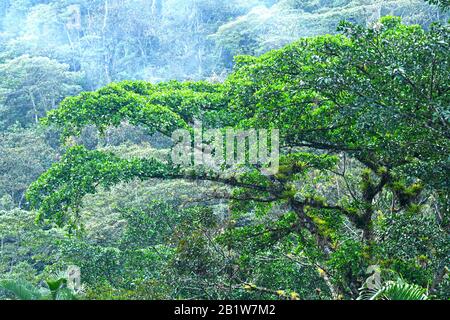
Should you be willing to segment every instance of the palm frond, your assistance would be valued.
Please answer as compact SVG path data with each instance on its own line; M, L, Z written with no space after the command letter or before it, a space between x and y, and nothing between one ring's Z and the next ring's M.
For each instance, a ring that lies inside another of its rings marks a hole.
M30 283L24 280L17 280L8 279L4 280L0 280L0 288L1 288L13 294L19 300L40 300L44 299L45 295L42 291L34 286Z
M417 285L413 284L409 284L400 279L396 281L388 281L383 284L378 288L364 288L361 293L359 300L428 300L427 290Z

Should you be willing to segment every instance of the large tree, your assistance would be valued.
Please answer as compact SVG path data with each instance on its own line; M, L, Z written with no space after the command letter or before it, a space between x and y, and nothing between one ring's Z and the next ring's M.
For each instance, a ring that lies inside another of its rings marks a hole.
M296 261L317 268L332 297L355 297L366 276L366 268L371 265L379 265L436 292L445 275L445 263L448 259L449 201L449 184L448 180L450 143L448 82L449 78L449 27L436 25L426 31L418 26L405 26L396 18L388 17L368 29L342 22L339 35L304 38L284 48L256 57L244 56L237 58L236 69L224 83L214 84L203 82L170 83L123 82L64 100L59 108L50 112L44 122L62 127L65 137L79 134L86 125L95 125L101 131L110 126L119 126L123 121L168 135L178 128L189 128L196 118L208 127L280 129L282 155L278 174L271 176L260 175L258 168L249 164L242 170L224 173L176 166L169 161L151 158L124 159L115 154L99 150L90 151L80 145L70 148L60 161L34 183L28 193L29 202L39 210L39 219L76 224L84 196L97 190L134 179L177 179L212 181L230 188L213 189L203 196L227 200L234 221L227 224L219 238L230 249L241 253L240 266L249 279L250 269L244 259L255 251L281 243L283 252ZM418 250L405 254L392 253L393 242L400 242L389 230L393 218L407 233L418 220L432 228L436 238L417 237ZM246 284L249 290L263 290L256 285ZM417 267L418 260L427 262Z

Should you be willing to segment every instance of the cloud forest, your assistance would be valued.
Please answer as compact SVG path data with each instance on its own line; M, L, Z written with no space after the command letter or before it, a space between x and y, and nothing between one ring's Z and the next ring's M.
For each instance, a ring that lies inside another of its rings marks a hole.
M450 300L450 40L448 0L58 0L1 0L0 9L0 300Z

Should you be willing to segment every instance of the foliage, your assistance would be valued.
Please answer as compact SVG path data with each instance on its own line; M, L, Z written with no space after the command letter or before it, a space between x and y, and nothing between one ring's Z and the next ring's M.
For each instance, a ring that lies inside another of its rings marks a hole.
M444 9L448 9L450 6L450 2L447 0L428 0L426 1L432 4L437 5Z
M449 188L449 35L447 1L392 0L386 1L360 0L253 0L249 1L183 0L61 0L0 1L0 277L0 299L341 299L448 299L450 295ZM192 127L199 120L205 130L278 129L281 136L279 170L273 176L262 175L258 165L247 164L234 168L223 165L219 171L191 164L175 165L170 156L175 142L169 136L180 127L198 134ZM70 279L58 271L80 267L80 282L75 289Z
M70 71L68 65L61 64L46 57L32 57L27 55L23 55L0 64L0 105L1 111L0 122L1 126L6 128L17 123L24 126L34 121L36 123L50 108L55 108L60 101L65 97L69 95L76 94L81 90L81 74Z
M307 1L283 0L270 7L260 6L254 8L246 14L219 27L213 38L233 55L240 54L257 55L290 43L301 37L335 33L337 27L342 20L365 25L373 24L382 17L388 15L402 16L405 23L427 26L433 21L441 20L445 22L446 14L441 14L439 10L419 0L409 1L369 1Z
M397 17L385 17L372 27L366 28L346 22L340 25L340 34L306 38L257 58L246 56L237 58L235 71L220 85L201 82L169 82L155 85L140 81L111 84L97 91L66 99L57 110L49 112L43 123L61 127L65 137L79 135L85 126L94 124L101 132L110 126L118 127L123 120L152 132L168 135L178 128L188 128L195 118L202 120L207 127L232 126L236 128L279 128L282 148L279 173L270 178L259 175L251 165L231 174L175 166L168 160L151 157L125 159L103 150L89 151L82 146L70 147L66 154L32 185L27 196L31 205L39 210L39 217L60 224L76 225L84 196L96 192L99 186L108 188L120 182L129 182L135 179L176 179L209 181L225 188L224 192L210 191L213 198L228 201L231 213L222 229L209 227L208 236L195 230L187 235L177 261L190 261L187 265L177 263L178 273L188 272L217 284L225 282L230 289L257 280L276 287L280 282L271 282L249 270L256 260L280 250L309 270L318 270L320 280L331 298L355 298L364 279L364 270L370 265L388 260L377 224L383 216L404 216L406 226L418 215L431 215L432 209L422 208L431 196L444 203L449 188L445 177L448 170L449 134L447 85L449 68L448 27L436 24L427 31L418 26L404 26ZM439 253L436 243L431 244L436 259L426 280L434 291L442 281L442 263L447 257ZM441 239L447 238L448 212L443 206L435 229ZM415 270L413 261L398 270L402 276L418 280L423 269ZM221 270L238 270L225 280L211 266L225 262ZM220 259L213 250L215 241L226 252ZM108 249L116 261L121 261L120 251ZM293 272L299 267L286 262L282 264ZM256 284L265 293L277 291ZM202 252L202 256L192 259L193 252ZM392 295L398 287L388 285ZM323 292L319 284L315 292Z
M416 285L412 285L404 282L400 280L396 281L389 281L383 284L378 288L370 290L365 290L360 297L361 300L427 300L428 298L426 290Z
M56 159L57 155L57 151L50 147L47 142L45 133L32 130L22 130L17 127L8 132L0 132L0 138L2 142L0 146L0 198L10 199L12 203L20 208L25 206L24 194L29 185L43 173Z
M36 288L30 283L23 280L0 280L0 288L6 290L14 295L15 298L19 300L76 300L76 297L72 290L68 289L66 286L66 278L61 278L59 279L50 279L46 281L46 287Z

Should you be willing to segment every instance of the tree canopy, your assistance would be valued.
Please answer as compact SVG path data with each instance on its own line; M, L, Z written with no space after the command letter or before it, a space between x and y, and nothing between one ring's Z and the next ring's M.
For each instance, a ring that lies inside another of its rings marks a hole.
M365 269L376 264L435 292L440 284L450 250L447 241L449 226L449 183L448 179L450 146L448 81L449 77L449 27L436 24L427 29L416 25L406 26L396 17L385 17L368 28L347 22L339 24L339 34L303 38L281 49L271 51L258 57L238 56L234 70L223 83L195 82L165 82L154 84L142 81L127 81L111 84L101 89L65 99L58 108L49 112L43 122L63 130L65 138L80 135L86 126L93 125L102 131L125 122L144 128L149 133L159 132L165 136L180 128L189 128L197 118L207 128L221 127L279 129L281 146L280 171L274 176L263 176L255 166L248 165L237 172L212 172L202 168L176 166L168 158L128 158L103 150L90 150L81 145L70 147L60 160L32 185L27 195L30 204L37 209L41 220L76 226L84 196L132 179L179 179L214 182L219 186L226 186L225 191L213 189L207 193L211 198L229 201L232 223L217 234L218 241L238 254L238 265L248 276L250 256L270 248L316 268L333 298L356 297L366 278ZM423 242L421 252L398 256L391 253L391 239L383 234L391 225L391 219L406 219L405 229L422 219L428 219L431 198L435 200L437 214L433 223L435 236L417 239ZM259 287L250 282L245 288L249 291L258 291ZM424 268L417 268L417 263L430 260ZM240 285L238 279L230 278L231 285Z

